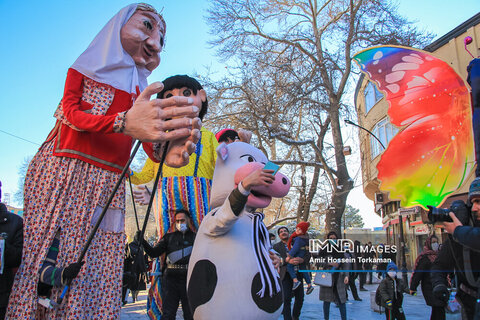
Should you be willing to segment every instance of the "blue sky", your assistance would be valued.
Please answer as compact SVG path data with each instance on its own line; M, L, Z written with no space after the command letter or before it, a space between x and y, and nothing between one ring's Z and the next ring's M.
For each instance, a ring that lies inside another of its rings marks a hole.
M53 112L61 98L67 69L83 51L101 28L119 9L131 3L130 1L105 1L101 0L69 1L50 0L50 2L1 0L0 7L2 18L0 22L0 34L3 42L0 58L3 75L0 79L0 85L3 89L0 99L1 112L0 121L0 148L1 152L0 169L0 179L3 183L2 192L14 193L17 189L18 179L17 172L24 158L34 154L39 146L3 133L3 131L37 143L42 143L54 124ZM166 46L162 56L162 62L149 78L150 82L163 79L174 74L191 74L195 72L201 74L207 66L212 66L214 70L221 71L224 67L214 55L215 51L209 48L207 42L210 38L204 17L209 1L197 0L175 1L149 1L157 9L163 8L163 14L167 24ZM411 20L418 20L418 25L441 36L480 11L480 1L476 0L453 1L415 0L402 0L399 7L399 12ZM372 203L362 196L361 186L352 193L348 202L354 204L367 202L364 210L371 214Z

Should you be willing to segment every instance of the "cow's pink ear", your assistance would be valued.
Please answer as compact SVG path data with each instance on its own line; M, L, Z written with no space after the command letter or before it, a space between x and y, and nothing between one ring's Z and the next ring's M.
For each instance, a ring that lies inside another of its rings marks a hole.
M227 144L223 142L217 147L216 151L219 158L221 158L224 162L228 157L228 153Z

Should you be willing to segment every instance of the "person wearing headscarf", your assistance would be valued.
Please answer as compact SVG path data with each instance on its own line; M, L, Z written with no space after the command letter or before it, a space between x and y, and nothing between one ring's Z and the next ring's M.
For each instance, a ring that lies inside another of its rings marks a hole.
M426 240L421 254L417 257L410 284L410 293L415 295L418 285L421 284L422 293L427 305L431 306L432 310L430 320L444 320L446 316L445 314L445 310L442 303L437 300L433 295L432 290L432 283L430 277L430 270L434 261L437 257L439 248L438 238L434 235L430 235Z
M63 97L54 115L57 123L30 163L25 179L24 238L23 260L16 276L7 311L7 319L116 319L120 318L122 273L123 265L125 202L124 184L120 184L84 258L85 263L74 278L62 304L56 308L47 308L39 304L37 291L41 268L48 261L53 268L63 268L76 262L93 227L96 223L130 156L133 139L155 143L145 144L152 158L162 154L167 141L174 140L167 155L167 162L180 166L188 162L188 154L193 152L199 132L198 108L192 105L193 99L182 97L178 99L150 100L150 96L159 92L164 87L160 82L147 85L147 76L160 64L160 53L163 48L166 26L162 16L148 4L132 4L120 10L105 26L68 70ZM52 286L50 300L56 300L62 292L62 286ZM59 246L54 259L46 258L51 248ZM174 112L170 106L176 106L174 115L180 115L182 119L173 119ZM58 242L53 243L58 234Z

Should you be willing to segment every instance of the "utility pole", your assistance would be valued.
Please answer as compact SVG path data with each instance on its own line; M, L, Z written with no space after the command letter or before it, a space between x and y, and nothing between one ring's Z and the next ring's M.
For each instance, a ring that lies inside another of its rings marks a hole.
M399 220L400 236L399 234L400 240L400 246L401 264L402 278L404 282L404 283L408 283L407 270L406 266L405 245L404 235L403 228L403 219L401 213L399 209Z

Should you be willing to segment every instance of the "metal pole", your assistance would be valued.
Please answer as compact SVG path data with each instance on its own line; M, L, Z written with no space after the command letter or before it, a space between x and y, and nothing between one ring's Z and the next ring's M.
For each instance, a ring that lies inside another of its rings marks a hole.
M399 212L399 217L400 237L400 246L401 260L402 258L401 265L402 275L404 283L408 284L407 271L406 264L405 247L405 243L403 229L403 219L401 214Z

